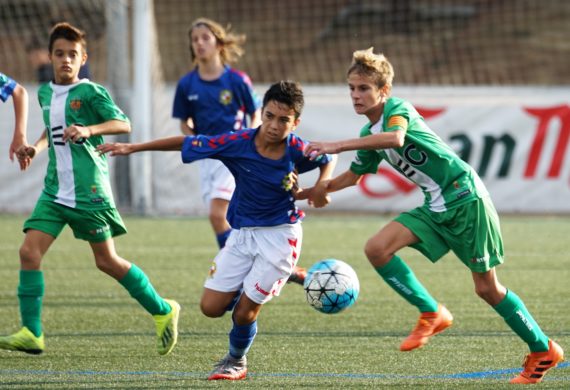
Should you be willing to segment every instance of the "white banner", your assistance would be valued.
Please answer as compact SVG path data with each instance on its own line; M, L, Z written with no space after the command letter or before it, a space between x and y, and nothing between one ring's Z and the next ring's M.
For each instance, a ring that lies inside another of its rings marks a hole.
M394 95L410 100L424 116L431 128L480 174L499 212L545 213L570 213L570 88L421 88L401 87L394 90ZM306 102L298 132L303 139L325 141L357 137L360 129L366 122L366 118L355 114L352 108L347 86L305 86ZM195 164L183 165L178 153L152 152L152 206L156 214L205 215L198 184L198 170ZM379 174L366 176L361 185L332 194L333 202L327 207L332 210L395 212L418 206L423 202L421 191L382 162ZM31 210L43 185L47 153L41 155L28 172L19 173L16 163L10 164L7 154L13 128L12 99L0 106L0 138L4 147L0 152L0 211L18 212ZM36 88L27 86L30 94L29 140L34 142L42 130L41 111L37 105ZM153 138L179 134L177 120L161 118L159 127L153 129ZM161 115L168 118L174 89L171 85L158 98L162 106ZM335 175L347 170L355 153L347 152L340 155ZM314 173L301 178L303 185L311 185L314 180ZM266 87L257 86L261 97Z

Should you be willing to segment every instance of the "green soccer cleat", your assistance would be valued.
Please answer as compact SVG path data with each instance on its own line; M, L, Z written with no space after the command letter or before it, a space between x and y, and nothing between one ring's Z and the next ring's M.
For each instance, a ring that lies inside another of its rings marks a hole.
M157 343L158 351L160 355L165 355L171 352L177 342L178 334L178 322L180 310L180 306L176 301L165 299L166 302L170 305L171 309L170 313L163 315L154 315L153 317L156 325Z
M0 337L0 349L3 349L13 351L21 351L30 354L41 354L45 348L44 335L37 337L26 327L23 327L22 329L12 335Z

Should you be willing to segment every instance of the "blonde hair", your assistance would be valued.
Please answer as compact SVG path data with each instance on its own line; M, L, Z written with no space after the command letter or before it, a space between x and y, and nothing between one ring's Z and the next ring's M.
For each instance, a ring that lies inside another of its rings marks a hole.
M194 21L189 29L190 49L193 63L196 63L196 56L192 47L192 32L194 28L203 26L209 29L216 38L216 42L220 48L220 55L221 59L224 64L231 64L236 62L243 55L244 51L242 47L246 40L245 34L236 34L230 31L232 26L227 24L226 28L211 19L205 18L199 18Z
M373 47L368 48L370 49L354 51L352 62L347 72L347 76L353 73L369 77L374 81L379 88L383 88L386 86L391 89L394 76L394 71L393 67L386 57L382 53L378 54L373 54Z

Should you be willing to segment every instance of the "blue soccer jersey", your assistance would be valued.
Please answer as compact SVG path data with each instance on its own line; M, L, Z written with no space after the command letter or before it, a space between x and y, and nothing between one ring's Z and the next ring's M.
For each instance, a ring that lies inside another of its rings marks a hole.
M240 130L247 127L246 114L251 115L261 106L261 101L253 89L252 84L247 74L236 70L226 65L223 73L218 79L210 81L202 80L199 75L197 69L192 71L181 78L178 83L174 100L172 116L183 121L192 118L194 125L195 134L218 135L226 132Z
M303 212L296 207L292 193L290 177L296 167L300 174L331 162L331 156L327 155L312 161L303 155L306 142L294 134L288 135L287 146L284 156L278 160L274 160L263 157L257 152L254 141L259 129L248 129L237 132L225 134L218 136L188 136L184 141L182 149L182 161L187 163L206 158L218 159L229 168L236 181L236 189L231 199L227 215L227 220L233 228L273 226L284 224L292 224L297 222L304 216Z
M11 96L17 84L14 80L4 74L0 72L0 98L4 103Z

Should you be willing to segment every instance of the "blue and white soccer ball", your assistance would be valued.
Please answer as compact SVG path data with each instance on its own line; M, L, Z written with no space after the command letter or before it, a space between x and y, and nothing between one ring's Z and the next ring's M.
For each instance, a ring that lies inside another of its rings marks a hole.
M304 286L307 302L315 309L323 313L330 314L337 313L353 305L358 297L359 291L359 281L356 273L351 266L344 262L336 259L326 259L316 263L307 271L307 275L304 282Z

